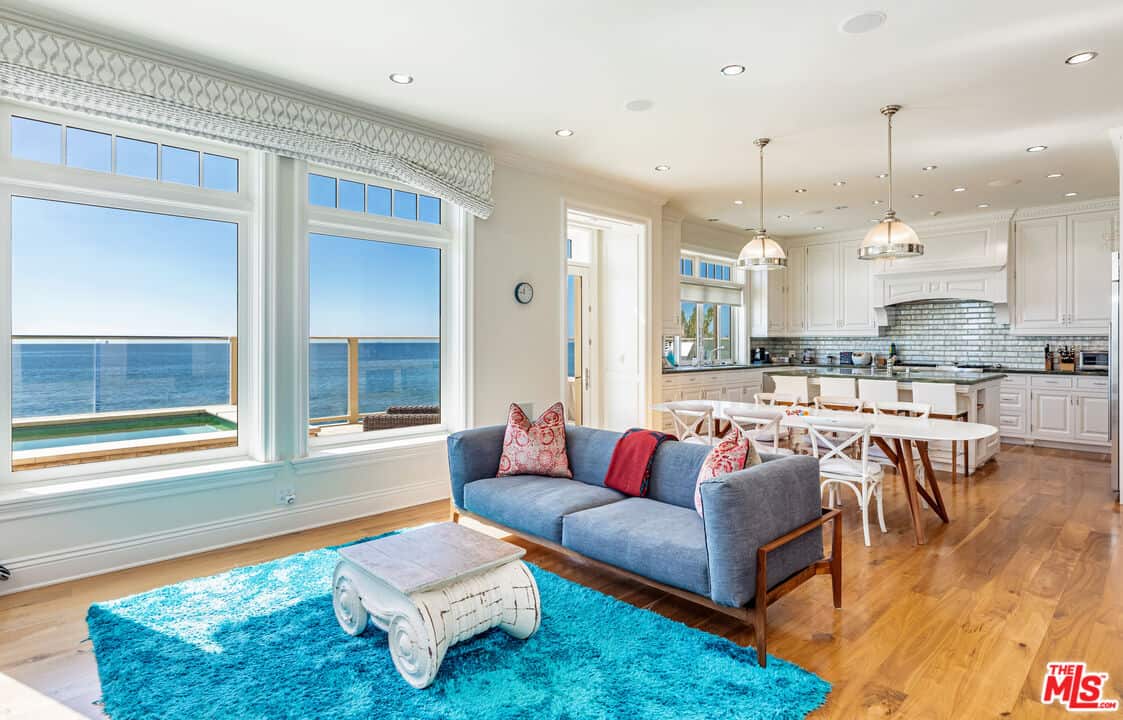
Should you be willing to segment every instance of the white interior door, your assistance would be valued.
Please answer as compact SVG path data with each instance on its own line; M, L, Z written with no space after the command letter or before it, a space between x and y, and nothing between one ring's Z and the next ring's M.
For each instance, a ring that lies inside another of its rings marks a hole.
M577 424L592 424L595 406L592 400L593 374L592 367L595 356L593 341L595 289L595 284L590 281L592 268L570 265L567 276L566 319L566 365L568 394L567 409L568 419Z

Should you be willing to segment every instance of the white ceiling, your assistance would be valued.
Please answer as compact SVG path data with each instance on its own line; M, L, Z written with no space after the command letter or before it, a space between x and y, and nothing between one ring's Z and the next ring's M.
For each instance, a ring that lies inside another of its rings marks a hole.
M871 201L884 196L885 130L879 107L890 102L905 106L895 121L897 212L905 220L972 212L984 201L994 210L1065 201L1064 192L1079 192L1077 199L1118 195L1117 167L1106 130L1123 125L1123 7L1121 0L939 0L819 0L692 2L687 0L449 1L321 0L315 3L279 3L275 0L195 0L184 4L145 0L36 0L35 11L319 90L462 133L494 148L598 173L658 192L689 213L738 226L756 226L757 184L755 137L768 135L766 225L779 236L860 226L881 214ZM886 25L865 35L848 35L838 29L845 18L874 8L888 14ZM1083 49L1099 50L1101 57L1085 66L1065 66L1064 58ZM410 72L417 82L404 87L387 81L389 72ZM720 75L721 65L743 63L749 72L735 78ZM639 98L654 103L646 113L626 110L625 103ZM992 180L1021 180L1006 188L987 187ZM577 134L564 140L553 133L564 126ZM1027 154L1026 146L1049 145L1044 153ZM672 166L667 173L652 170L661 162Z

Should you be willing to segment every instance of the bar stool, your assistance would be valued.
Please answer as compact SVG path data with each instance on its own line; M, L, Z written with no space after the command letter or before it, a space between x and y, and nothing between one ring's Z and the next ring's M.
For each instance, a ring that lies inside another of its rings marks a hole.
M915 382L913 386L913 402L929 404L931 408L930 418L949 419L966 421L968 417L968 411L959 411L955 383L927 383ZM957 441L952 441L951 445L952 461L952 482L957 481ZM964 472L965 478L969 473L969 442L963 442Z
M823 396L842 398L857 398L856 382L854 378L821 377L818 382L819 384L819 394Z
M774 383L774 393L778 394L795 395L799 404L809 404L809 381L807 377L803 376L771 376Z
M895 402L899 400L897 380L879 380L862 378L858 380L858 398L866 402L867 406L873 407L879 402Z

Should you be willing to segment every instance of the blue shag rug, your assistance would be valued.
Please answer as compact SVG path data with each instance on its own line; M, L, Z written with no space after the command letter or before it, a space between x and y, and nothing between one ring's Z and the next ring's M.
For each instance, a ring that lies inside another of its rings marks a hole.
M432 687L416 691L399 676L391 661L385 634L371 626L359 637L348 636L335 621L330 590L337 549L325 548L92 606L87 619L102 685L104 710L112 720L152 720L156 718L227 718L239 720L297 718L436 720L565 719L656 720L802 718L825 702L830 683L798 666L770 656L767 670L757 667L753 650L627 604L531 565L540 590L544 615L539 632L523 642L497 628L450 648Z

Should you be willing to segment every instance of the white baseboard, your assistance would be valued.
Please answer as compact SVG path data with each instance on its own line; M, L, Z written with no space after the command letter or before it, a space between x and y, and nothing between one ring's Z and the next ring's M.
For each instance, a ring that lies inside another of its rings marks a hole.
M448 481L442 479L370 491L204 523L57 551L7 560L4 564L12 573L11 579L0 584L0 596L48 585L128 568L376 514L449 497Z

